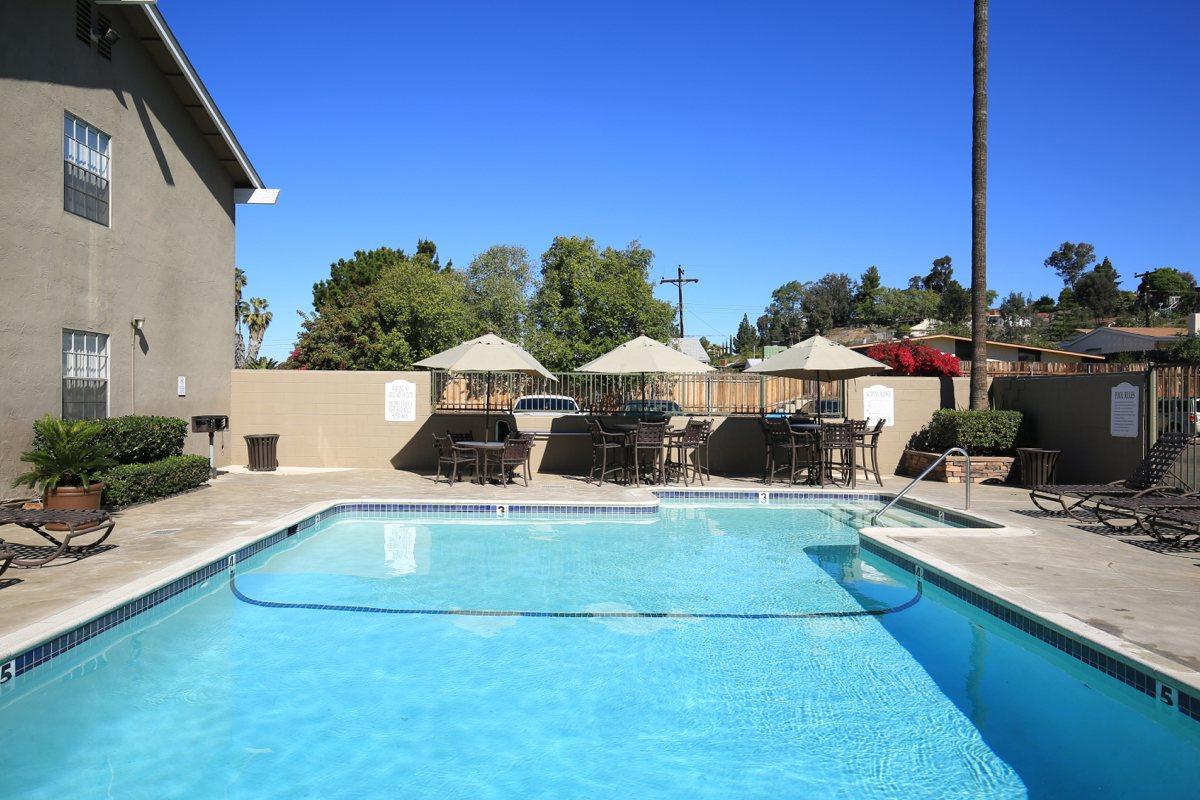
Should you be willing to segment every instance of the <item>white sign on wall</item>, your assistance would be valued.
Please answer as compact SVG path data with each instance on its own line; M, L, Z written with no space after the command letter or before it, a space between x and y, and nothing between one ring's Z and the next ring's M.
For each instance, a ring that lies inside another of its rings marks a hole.
M385 420L389 422L414 422L416 417L416 385L412 382L401 380L397 380L385 384Z
M869 427L873 427L879 419L885 419L885 427L894 427L895 420L894 391L892 387L880 385L864 387L863 393L864 413Z
M1139 436L1139 420L1140 416L1139 387L1126 382L1123 382L1112 388L1110 406L1110 435L1114 437L1132 438Z
M177 396L182 397L186 397L187 391L186 376L177 376Z

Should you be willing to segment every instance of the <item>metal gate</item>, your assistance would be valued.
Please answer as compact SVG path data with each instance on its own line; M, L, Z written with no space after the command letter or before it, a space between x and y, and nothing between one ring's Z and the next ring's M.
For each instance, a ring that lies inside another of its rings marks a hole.
M1179 365L1155 365L1150 370L1150 394L1148 436L1148 443L1152 444L1160 432L1184 432L1195 436L1200 433L1200 364ZM1174 471L1175 482L1184 488L1195 489L1198 485L1200 449L1194 439L1181 456Z

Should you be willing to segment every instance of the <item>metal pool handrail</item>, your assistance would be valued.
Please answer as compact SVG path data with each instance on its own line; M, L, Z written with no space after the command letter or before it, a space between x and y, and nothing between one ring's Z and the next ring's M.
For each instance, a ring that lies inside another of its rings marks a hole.
M971 477L970 458L969 453L960 447L952 447L943 453L928 466L891 500L871 517L871 524L874 525L880 517L901 499L910 489L924 478L950 455L957 452L963 455L965 459L964 489L965 487L964 510L970 510L970 495Z

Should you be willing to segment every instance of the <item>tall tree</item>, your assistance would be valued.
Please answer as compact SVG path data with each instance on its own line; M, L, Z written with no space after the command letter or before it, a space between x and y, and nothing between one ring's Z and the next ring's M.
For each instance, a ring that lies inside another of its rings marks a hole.
M447 348L479 332L479 322L466 301L466 285L461 273L436 267L428 249L410 258L401 249L381 248L356 252L353 258L331 264L331 278L314 285L314 313L305 318L297 345L287 365L315 369L382 370L409 370L414 362Z
M581 237L557 237L541 258L541 279L530 306L530 318L533 324L528 340L530 351L551 370L571 370L639 334L661 341L671 338L675 332L673 306L655 298L648 276L654 253L635 242L620 250L610 247L600 251L593 239Z
M974 0L972 183L972 370L970 381L970 409L983 410L988 408L987 387L987 320L988 302L986 280L986 227L988 76L988 0Z
M243 292L247 284L247 278L245 272L240 268L235 267L234 274L234 288L235 298L234 309L235 331L234 356L234 368L241 368L245 359L245 345L241 328L243 316L247 309L247 305L243 299Z
M808 286L798 281L789 281L772 292L771 301L757 321L759 344L791 345L801 340L803 336L805 321L802 302Z
M950 279L940 293L937 315L939 320L952 326L960 326L972 315L972 294L956 280Z
M921 280L921 288L941 293L951 284L953 275L952 258L947 255L933 260L930 272Z
M748 356L754 353L760 346L758 334L757 330L750 322L747 314L743 314L743 319L739 325L734 341L734 345L736 352L740 355Z
M1077 303L1089 311L1093 317L1102 317L1117 314L1124 304L1123 294L1119 287L1120 278L1110 259L1106 258L1092 270L1078 277L1073 284L1073 294Z
M246 354L246 361L252 361L257 359L264 335L273 318L273 313L268 310L268 303L264 298L254 297L249 300L248 307L242 318L247 327L249 335L249 342Z
M511 341L521 343L525 339L532 272L526 250L522 247L495 245L476 256L466 270L466 299L479 320L481 327Z
M852 317L855 288L852 279L844 273L829 273L807 286L802 299L801 305L808 333L826 333L834 328L848 325Z
M878 308L879 298L882 287L880 275L877 267L872 265L861 276L854 298L854 317L864 324L870 325L879 322Z
M1064 242L1058 248L1050 254L1044 262L1045 266L1055 271L1062 279L1066 287L1073 287L1076 282L1096 259L1094 246L1085 242L1076 243Z

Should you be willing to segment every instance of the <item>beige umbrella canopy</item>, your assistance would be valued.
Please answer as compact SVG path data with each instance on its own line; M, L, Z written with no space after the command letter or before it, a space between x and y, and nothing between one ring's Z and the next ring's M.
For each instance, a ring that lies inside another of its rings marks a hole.
M487 334L416 362L414 366L457 372L486 372L485 397L485 440L490 440L490 400L493 372L515 372L544 377L552 381L558 381L545 367L523 348L492 333Z
M796 344L748 369L745 372L813 380L817 381L817 410L820 414L820 382L858 377L880 373L891 368L884 364L821 336L817 335Z
M614 374L641 374L642 411L646 411L645 374L678 373L699 373L714 371L713 367L644 335L622 344L578 368L579 372Z
M699 373L713 371L713 367L648 337L642 335L621 345L578 368L579 372L618 374L676 373Z

